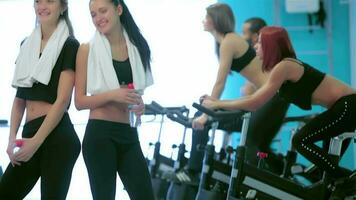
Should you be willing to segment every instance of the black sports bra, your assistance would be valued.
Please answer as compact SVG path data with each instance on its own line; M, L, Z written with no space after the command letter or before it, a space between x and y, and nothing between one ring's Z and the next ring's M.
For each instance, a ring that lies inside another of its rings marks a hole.
M121 61L113 60L113 64L118 80L120 85L128 85L128 84L133 82L132 73L131 67L129 59L124 60L126 61Z
M231 70L235 71L239 73L241 71L256 57L256 53L254 49L250 46L249 46L248 50L240 57L232 60L231 69Z

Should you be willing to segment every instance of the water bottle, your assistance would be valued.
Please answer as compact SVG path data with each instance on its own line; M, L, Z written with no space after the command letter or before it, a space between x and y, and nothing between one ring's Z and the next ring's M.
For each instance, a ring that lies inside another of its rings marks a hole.
M138 127L141 123L141 117L136 115L134 112L130 111L129 112L129 116L130 126L133 127ZM129 83L128 85L128 89L135 89L133 83ZM136 108L134 107L139 105L132 105L132 104L128 106L129 111L130 110Z
M24 142L23 140L15 140L15 142L13 152L14 154L19 151L22 146Z

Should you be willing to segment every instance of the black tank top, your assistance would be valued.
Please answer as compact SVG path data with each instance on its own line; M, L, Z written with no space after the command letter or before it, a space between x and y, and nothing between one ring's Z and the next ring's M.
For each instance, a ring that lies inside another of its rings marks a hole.
M249 46L248 50L240 57L232 60L231 70L235 71L239 73L241 71L256 57L256 53L254 49L250 46Z
M302 76L298 81L294 82L288 81L284 82L279 91L280 96L304 110L310 110L312 104L311 99L312 101L312 95L316 88L318 87L326 74L314 68L308 64L303 62L293 61L295 60L288 60L298 63L304 67L304 72Z
M124 60L126 61L121 61L113 60L113 64L118 80L120 85L128 85L129 83L133 83L132 73L131 66L129 60L129 59Z

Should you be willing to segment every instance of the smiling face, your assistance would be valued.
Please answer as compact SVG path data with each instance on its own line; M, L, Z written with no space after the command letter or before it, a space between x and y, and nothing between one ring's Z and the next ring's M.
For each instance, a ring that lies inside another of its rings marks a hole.
M62 12L64 12L65 8L62 5L61 0L35 0L34 3L34 7L37 18L39 23L43 25L50 24L55 24L57 23Z
M98 31L102 33L103 34L109 34L120 22L120 18L118 17L122 15L123 10L121 5L116 6L111 2L113 1L105 0L91 0L90 3L90 11L92 18L93 23Z

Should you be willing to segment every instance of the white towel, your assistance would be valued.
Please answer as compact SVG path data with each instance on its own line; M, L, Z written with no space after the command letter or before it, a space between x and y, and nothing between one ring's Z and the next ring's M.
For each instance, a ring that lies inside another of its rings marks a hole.
M111 48L110 44L108 40L104 35L97 31L94 36L94 37L90 42L90 46L88 58L87 77L87 92L91 94L96 94L115 89L120 88L119 82L115 72L112 60ZM142 91L147 87L153 84L152 72L148 69L144 70L140 55L137 47L132 44L125 30L124 31L124 35L126 42L131 69L132 70L133 82L135 89L142 90Z
M45 47L43 50L41 57L39 57L40 51L41 41L42 35L40 26L36 27L32 33L24 42L21 46L19 54L16 61L16 66L14 76L12 83L12 87L32 87L34 82L39 82L46 85L49 83L52 71L55 65L63 46L69 35L69 30L67 25L65 21L61 20L58 24L56 30L52 34Z

